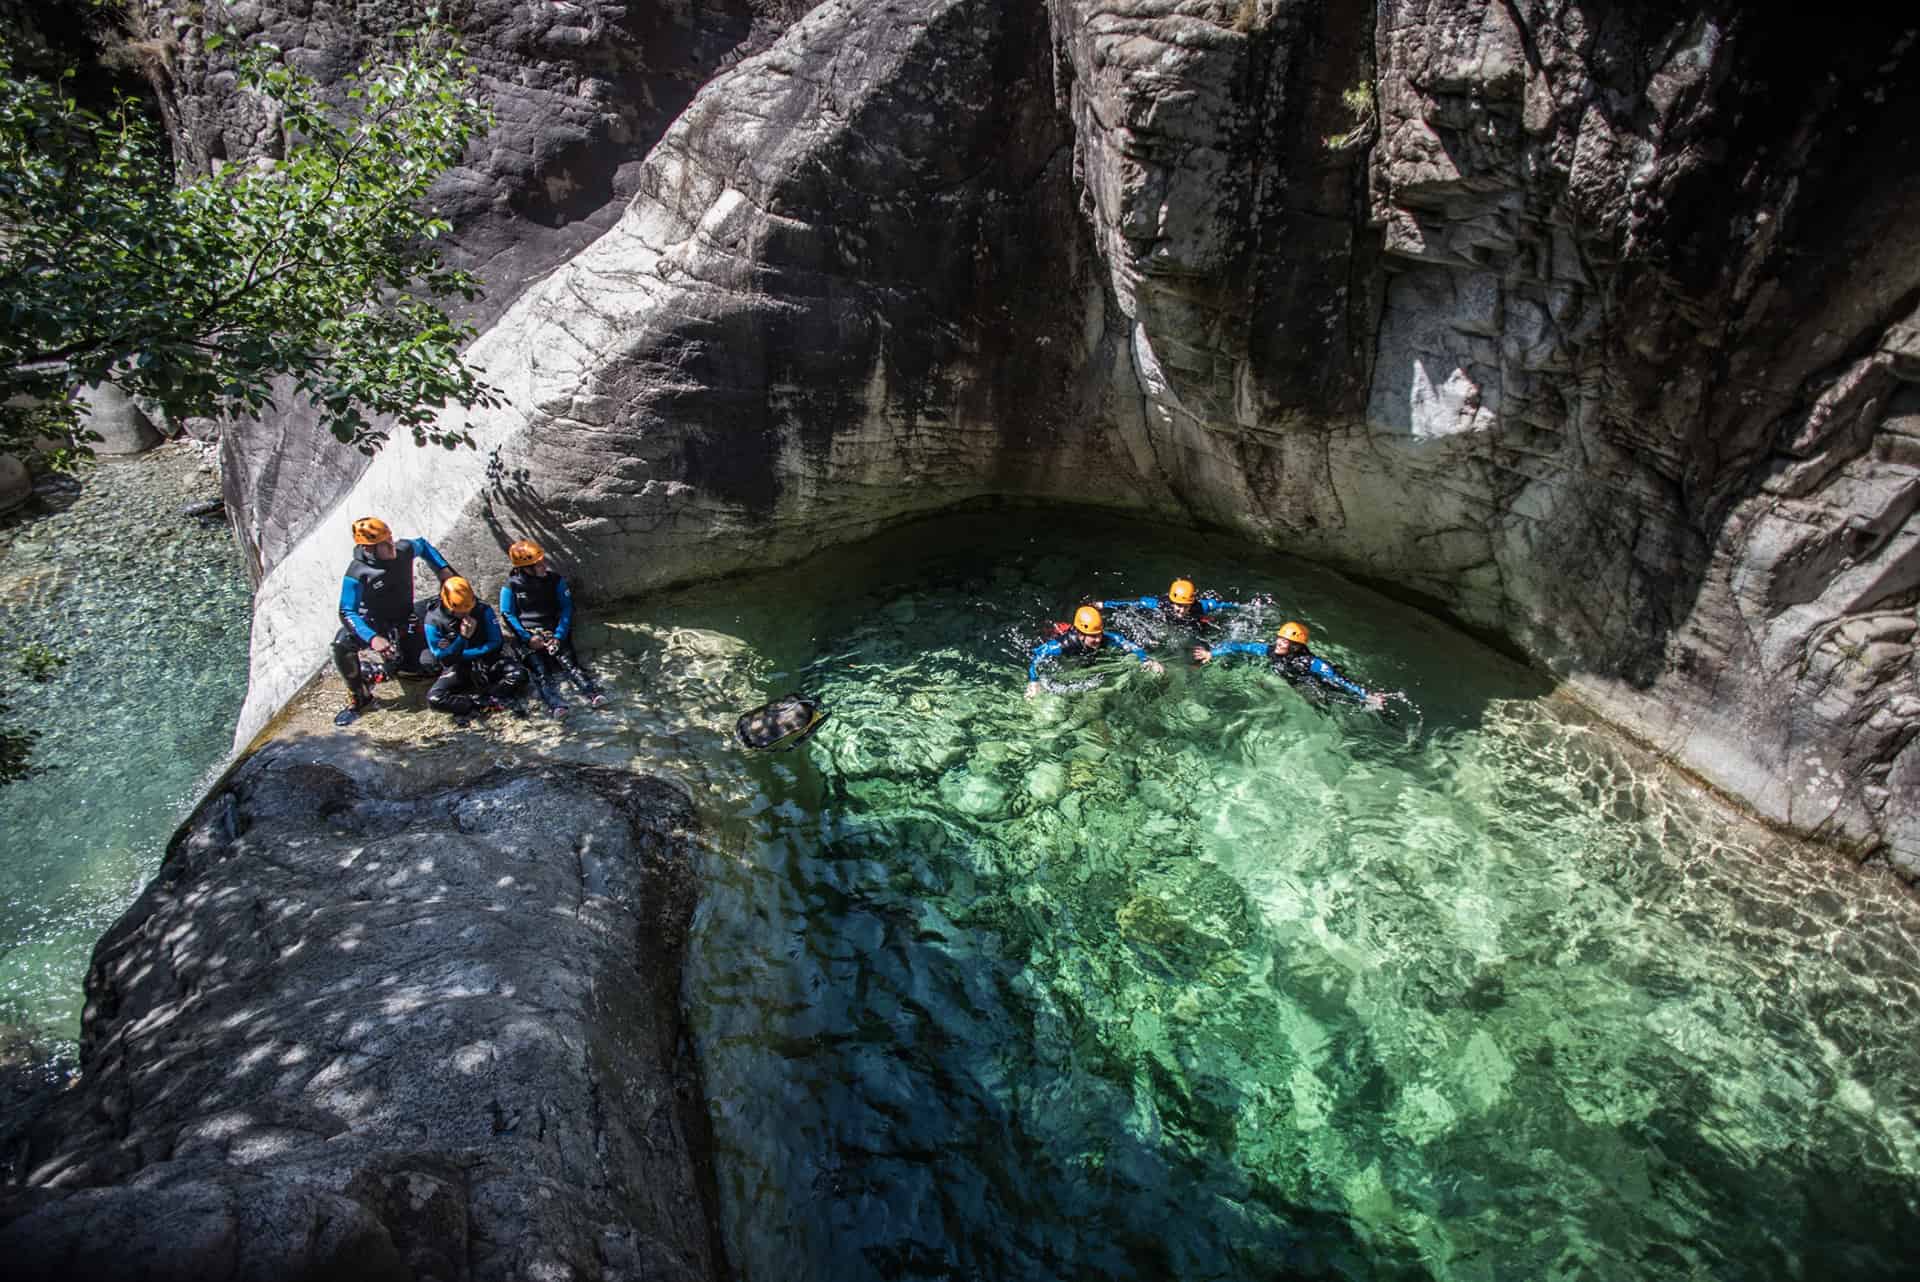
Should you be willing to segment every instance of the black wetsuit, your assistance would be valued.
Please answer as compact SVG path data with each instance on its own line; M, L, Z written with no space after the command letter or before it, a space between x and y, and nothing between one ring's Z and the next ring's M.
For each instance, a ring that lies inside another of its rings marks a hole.
M357 546L344 576L339 611L342 626L331 645L334 663L357 701L370 694L361 670L361 651L369 649L375 636L384 636L395 648L380 660L389 675L406 670L430 675L439 669L427 650L420 626L420 611L414 599L414 568L416 557L424 558L437 573L451 568L439 552L425 539L395 540L396 557L382 562L368 545Z
M566 577L551 571L539 576L522 567L511 572L500 592L500 615L520 643L522 658L531 670L537 691L549 706L559 705L558 678L564 673L589 700L600 694L597 682L581 663L572 644L573 601ZM533 644L532 634L538 630L553 634L556 648L551 653Z
M470 614L478 625L472 638L460 635L460 617L438 603L426 612L423 628L430 654L441 664L441 674L429 690L427 701L431 708L458 716L470 715L491 700L508 701L524 691L528 679L525 667L504 652L502 634L495 610L482 602Z

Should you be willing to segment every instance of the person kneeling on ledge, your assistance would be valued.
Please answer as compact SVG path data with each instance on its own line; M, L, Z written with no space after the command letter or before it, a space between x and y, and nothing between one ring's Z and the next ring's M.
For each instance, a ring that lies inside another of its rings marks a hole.
M442 667L442 674L428 691L428 706L462 719L477 712L488 712L507 707L510 701L524 692L528 679L524 666L503 654L503 636L495 610L480 601L468 580L455 576L442 585L439 605L428 611L424 625L428 649Z

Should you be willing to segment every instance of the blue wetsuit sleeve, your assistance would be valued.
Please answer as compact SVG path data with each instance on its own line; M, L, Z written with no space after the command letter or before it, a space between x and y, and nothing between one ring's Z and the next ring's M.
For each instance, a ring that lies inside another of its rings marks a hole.
M345 575L340 600L340 612L345 622L359 637L363 642L371 642L375 634L363 615L362 611L364 602L361 581L350 575Z
M1038 667L1043 660L1051 658L1061 653L1062 647L1060 641L1049 641L1036 646L1032 652L1028 672L1028 681L1038 680Z
M436 572L451 571L451 567L439 551L427 539L416 537L409 540L417 556L424 558Z
M1228 641L1215 644L1210 647L1213 658L1239 653L1259 655L1265 656L1267 647L1264 643L1240 641Z
M1316 656L1309 665L1309 670L1315 678L1325 684L1361 699L1366 698L1369 693L1367 689L1345 678L1332 664Z
M1106 644L1122 649L1132 655L1140 662L1144 664L1148 659L1146 652L1143 648L1127 639L1110 632L1105 634Z
M560 606L559 619L553 632L557 640L565 640L569 635L573 610L573 602L569 586L566 579L562 576L557 585L557 596Z
M1244 603L1230 601L1211 595L1204 595L1199 600L1200 613L1204 616L1215 612L1245 608Z
M500 592L499 613L516 635L523 641L531 641L530 632L518 617L513 592L510 585L503 585Z
M425 626L425 635L428 647L436 659L443 661L452 658L459 647L459 637L457 632L450 634L446 633L434 622L428 621Z

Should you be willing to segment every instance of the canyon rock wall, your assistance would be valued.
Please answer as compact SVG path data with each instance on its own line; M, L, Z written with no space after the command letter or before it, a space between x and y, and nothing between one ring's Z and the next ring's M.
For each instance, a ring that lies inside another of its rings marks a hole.
M455 313L482 327L492 323L529 283L579 251L614 223L636 190L641 161L675 117L717 69L771 43L807 0L469 0L432 7L457 32L476 66L475 92L494 112L495 125L467 158L438 184L431 199L454 225L445 250L449 262L477 273L487 290L481 299ZM268 42L285 51L286 62L337 93L353 70L427 17L430 6L420 0L238 0L228 3L140 0L129 8L133 53L153 84L180 163L194 172L280 151L284 141L264 102L236 88L232 59L240 43ZM236 531L255 577L265 573L359 477L367 461L317 429L313 418L292 402L259 422L234 422L224 430L223 469ZM209 51L206 38L230 25L238 37Z
M510 536L540 537L606 596L780 559L968 498L1009 496L1097 503L1227 528L1383 583L1513 642L1619 721L1772 819L1920 869L1916 751L1916 303L1920 303L1920 54L1913 31L1860 18L1810 23L1737 5L1553 5L1504 0L1037 0L828 3L706 85L635 171L634 197L608 232L517 298L473 350L510 405L471 422L482 451L452 456L394 445L262 584L245 739L320 664L350 515L379 510L486 578Z
M695 901L690 802L673 786L626 772L528 762L509 770L472 751L370 753L363 735L282 736L240 766L178 835L160 874L96 948L87 983L81 1078L35 1121L0 1204L0 1246L13 1279L339 1279L714 1278L725 1272L712 1229L705 1109L679 1011L680 952Z

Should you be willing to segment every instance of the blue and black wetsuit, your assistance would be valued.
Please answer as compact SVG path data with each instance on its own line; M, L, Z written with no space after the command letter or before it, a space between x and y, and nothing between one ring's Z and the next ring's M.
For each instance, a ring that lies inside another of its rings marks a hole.
M1224 642L1209 647L1213 657L1218 658L1239 653L1260 655L1265 657L1273 671L1295 686L1303 686L1311 690L1332 690L1359 700L1367 699L1373 692L1347 678L1330 662L1313 654L1303 646L1298 646L1290 653L1281 655L1274 644L1254 642Z
M1158 613L1167 623L1196 629L1217 626L1218 620L1215 616L1228 610L1245 608L1244 603L1227 601L1209 593L1198 596L1189 608L1190 612L1183 614L1174 602L1159 596L1148 596L1135 599L1120 599L1096 601L1093 606L1103 611L1125 607Z
M390 673L401 670L431 673L436 670L421 635L414 597L414 568L416 559L424 559L437 576L452 573L449 564L427 539L395 540L396 557L382 562L369 546L357 546L344 576L338 612L342 625L332 644L333 661L357 699L368 695L360 669L360 651L369 648L375 636L385 636L396 648L383 662Z
M1028 674L1029 682L1038 681L1038 669L1042 662L1053 658L1091 660L1106 646L1122 649L1144 664L1149 660L1145 650L1132 642L1109 631L1095 638L1073 630L1058 639L1045 642L1035 647L1031 655Z
M536 575L523 568L510 573L500 592L500 615L523 646L523 658L532 670L536 688L549 707L558 703L557 679L563 672L584 695L591 698L599 693L598 684L580 663L572 645L573 600L566 577L550 571L544 575ZM532 634L537 631L551 632L557 644L552 654L532 644Z
M504 651L504 638L496 611L482 602L469 615L479 624L471 638L460 635L460 616L437 604L428 611L423 625L427 648L442 670L428 692L428 706L459 716L473 713L488 699L508 700L523 691L527 682L527 671Z

